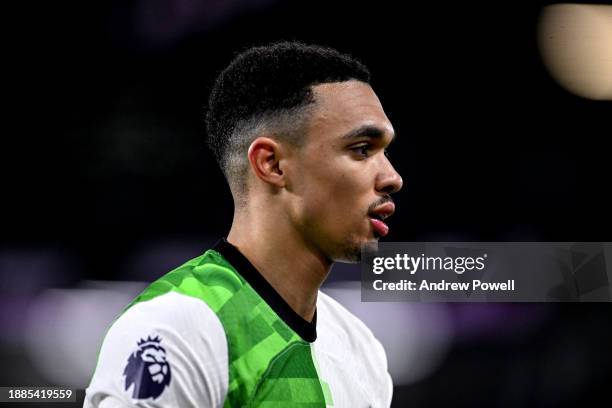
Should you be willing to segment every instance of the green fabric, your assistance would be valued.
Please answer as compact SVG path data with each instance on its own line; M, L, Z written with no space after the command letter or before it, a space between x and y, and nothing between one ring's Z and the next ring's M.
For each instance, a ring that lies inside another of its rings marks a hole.
M328 384L320 380L311 350L311 344L301 339L271 308L230 264L216 251L210 250L201 256L189 261L180 267L168 273L145 289L127 308L172 291L203 300L217 315L224 328L228 342L229 362L229 387L225 407L255 406L260 407L322 407L333 404Z

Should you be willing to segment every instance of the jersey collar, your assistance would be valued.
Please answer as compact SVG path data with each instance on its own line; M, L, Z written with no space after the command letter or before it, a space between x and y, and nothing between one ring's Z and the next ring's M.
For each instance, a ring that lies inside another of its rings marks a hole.
M314 342L317 336L316 329L316 325L317 313L316 308L312 322L309 322L296 313L289 305L261 274L249 260L234 246L225 239L227 238L221 238L213 249L222 255L251 286L257 293L274 311L284 322L304 340L308 342Z

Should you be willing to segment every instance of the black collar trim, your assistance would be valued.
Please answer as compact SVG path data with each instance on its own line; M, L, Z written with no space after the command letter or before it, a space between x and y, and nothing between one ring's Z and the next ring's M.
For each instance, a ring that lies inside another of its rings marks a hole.
M292 309L272 286L265 279L248 259L234 246L224 238L217 242L213 249L222 255L254 289L284 322L304 340L308 342L314 342L317 336L316 327L317 312L315 311L312 322L309 322L304 319Z

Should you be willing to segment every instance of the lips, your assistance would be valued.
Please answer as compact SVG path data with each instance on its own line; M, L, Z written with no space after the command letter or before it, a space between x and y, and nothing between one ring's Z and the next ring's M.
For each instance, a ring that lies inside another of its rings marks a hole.
M382 221L378 219L370 217L370 221L374 230L377 235L383 237L387 235L389 230L389 227Z
M395 209L395 206L393 202L388 202L376 207L368 214L370 221L375 233L379 236L383 237L387 235L389 231L389 227L382 221L394 213Z

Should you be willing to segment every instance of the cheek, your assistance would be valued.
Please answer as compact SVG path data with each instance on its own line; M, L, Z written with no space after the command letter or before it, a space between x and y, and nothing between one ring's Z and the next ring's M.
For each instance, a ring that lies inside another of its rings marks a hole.
M360 216L364 214L369 204L368 185L367 181L362 179L363 174L357 170L353 170L338 166L329 166L313 170L306 189L304 214L309 218L318 218L325 222L332 222L336 225L353 224L356 216Z

